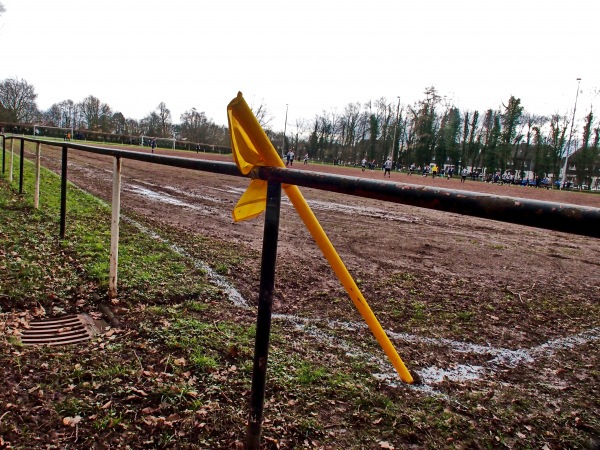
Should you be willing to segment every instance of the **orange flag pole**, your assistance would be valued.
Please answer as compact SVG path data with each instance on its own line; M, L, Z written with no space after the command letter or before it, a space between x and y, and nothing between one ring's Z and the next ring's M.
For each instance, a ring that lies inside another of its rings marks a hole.
M296 185L283 185L284 190L306 226L360 313L402 380L407 383L414 383L413 379L384 330L370 308L355 282ZM285 167L277 152L240 93L228 106L228 117L234 158L242 173L248 174L254 166L264 166ZM257 216L265 210L267 181L254 178L233 211L233 217L236 222Z

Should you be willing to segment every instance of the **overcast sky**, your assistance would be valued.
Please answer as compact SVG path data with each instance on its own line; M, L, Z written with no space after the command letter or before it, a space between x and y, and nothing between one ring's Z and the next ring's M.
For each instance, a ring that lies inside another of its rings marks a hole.
M576 116L582 117L592 104L600 110L600 60L598 56L600 4L599 0L571 0L567 2L540 0L426 0L400 1L308 0L300 1L232 0L228 1L166 0L105 0L93 2L78 0L0 0L7 10L0 18L0 80L12 77L23 78L37 89L39 108L43 110L65 99L79 102L91 94L128 117L140 120L164 101L178 123L183 112L194 107L219 124L226 124L226 105L241 90L251 107L263 103L273 116L271 127L278 132L283 129L288 105L288 131L298 118L313 119L316 114L335 109L340 113L349 102L365 102L383 97L395 104L399 95L404 106L422 98L425 87L432 85L462 110L498 108L512 95L519 98L527 111L538 114L572 113L577 89L576 77L582 78Z

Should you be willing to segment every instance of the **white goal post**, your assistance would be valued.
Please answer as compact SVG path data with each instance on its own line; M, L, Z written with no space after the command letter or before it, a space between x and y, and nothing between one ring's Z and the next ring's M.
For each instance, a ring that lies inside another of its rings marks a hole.
M74 136L74 131L73 127L57 127L41 125L34 125L33 129L33 133L34 137L47 137L67 139L67 135L72 140Z

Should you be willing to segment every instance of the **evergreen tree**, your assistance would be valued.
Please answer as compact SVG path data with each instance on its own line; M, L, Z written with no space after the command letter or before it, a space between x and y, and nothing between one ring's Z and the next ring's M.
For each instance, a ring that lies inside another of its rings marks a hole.
M447 125L444 131L444 137L446 144L447 155L446 156L451 164L455 165L461 157L461 148L459 144L460 136L461 119L459 110L453 107L449 110ZM468 127L468 121L465 121L465 129ZM443 165L445 160L440 160L440 165ZM466 132L463 129L463 134L469 131L467 128Z
M369 118L369 140L368 153L367 153L369 161L376 159L377 153L377 140L379 132L379 123L375 114L371 114Z
M591 186L592 177L594 173L594 163L596 162L597 154L597 147L591 146L590 141L592 133L593 121L593 112L592 109L586 117L582 138L582 146L578 149L574 159L577 181L579 185L586 185L589 189Z
M499 168L503 174L506 170L507 165L510 153L514 145L518 145L522 137L523 136L517 135L517 128L524 108L520 104L521 100L511 96L507 105L503 105L505 109L501 117L501 122L502 128L498 156L497 167L491 168L494 170Z
M566 117L555 114L550 118L550 134L549 139L550 153L549 157L553 178L558 179L560 171L560 163L564 153L564 149L566 141L566 134L568 121L567 121Z
M470 162L472 168L474 163L475 157L479 154L480 148L480 142L475 140L475 138L477 131L479 115L479 111L474 111L471 119L468 144L466 150L466 154L461 159L461 169L468 166Z

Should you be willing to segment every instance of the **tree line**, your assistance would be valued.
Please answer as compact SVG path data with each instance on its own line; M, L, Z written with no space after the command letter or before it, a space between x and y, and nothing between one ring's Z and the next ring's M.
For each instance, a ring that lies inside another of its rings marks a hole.
M569 178L575 178L577 184L591 186L592 178L600 176L599 146L600 125L595 119L592 106L585 117L582 132L575 127L571 139L571 120L564 114L555 113L547 117L527 112L518 98L511 96L502 108L477 111L460 110L443 98L432 85L424 90L424 98L411 105L389 102L384 98L364 103L349 103L340 114L336 111L324 112L310 122L300 121L296 126L296 131L285 137L283 153L291 146L302 154L307 151L311 158L327 161L337 160L357 164L363 157L379 164L391 156L396 165L406 166L413 164L423 166L435 163L442 167L452 167L459 172L464 168L479 173L508 173L523 179L528 173L540 178L551 177L558 179L565 156L569 153Z
M253 108L266 133L283 155L292 147L299 154L308 154L311 159L327 162L342 161L353 164L364 158L380 163L390 156L396 165L427 165L433 162L442 167L453 166L457 172L467 167L470 171L490 173L509 173L522 178L526 173L557 179L567 151L571 162L569 175L576 178L578 184L590 186L592 178L600 175L599 150L600 126L596 120L591 106L585 118L582 130L569 131L574 125L566 114L539 115L527 112L518 98L511 96L501 108L482 111L459 110L431 86L425 89L423 98L408 106L382 98L362 103L350 103L340 112L333 110L316 115L312 120L298 119L286 134L271 129L268 109L262 104ZM78 102L67 100L53 104L46 112L37 109L35 88L23 79L10 78L0 82L0 122L32 123L112 134L135 136L154 136L222 146L230 145L228 128L216 123L194 107L180 115L180 122L175 124L164 101L140 121L126 117L91 95Z
M78 102L69 99L53 104L47 111L40 111L36 104L37 95L34 86L20 78L9 78L0 82L0 123L33 124L90 131L98 133L134 136L151 136L161 138L176 139L222 146L228 146L230 142L228 128L215 123L202 112L192 108L181 115L179 123L174 123L169 109L163 101L152 111L141 120L126 118L121 112L115 111L108 105L95 96L91 95Z

